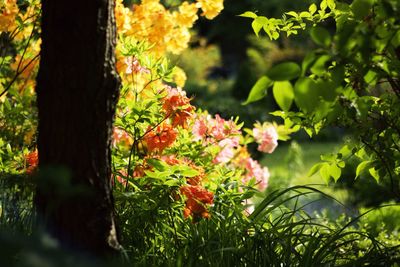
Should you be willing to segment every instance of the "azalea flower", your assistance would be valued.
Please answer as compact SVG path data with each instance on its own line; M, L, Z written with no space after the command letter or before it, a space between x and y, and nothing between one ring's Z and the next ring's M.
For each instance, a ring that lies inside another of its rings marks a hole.
M192 114L195 108L190 104L190 99L186 96L186 92L179 88L175 88L168 86L166 88L167 96L163 98L163 104L162 106L165 111L167 116L171 118L173 127L177 126L181 126L185 129L187 126L187 122L192 116Z
M204 119L200 117L195 120L194 123L192 130L192 132L194 136L194 141L198 141L206 138L208 127L206 123L205 119Z
M150 73L150 70L142 66L141 66L139 61L136 57L132 56L129 56L125 58L125 63L127 66L125 72L126 74L130 74L132 73L136 74L141 73Z
M30 174L34 173L38 166L39 160L38 156L38 152L36 149L35 151L28 153L25 157L25 158L27 165L26 173L29 174Z
M231 120L227 121L222 118L216 113L215 118L213 118L209 115L198 116L195 120L193 125L192 132L194 136L195 141L199 140L203 140L207 143L216 141L218 142L226 138L230 138L234 135L239 135L241 132L238 126Z
M235 136L234 137L221 140L218 144L222 149L213 161L213 163L226 163L230 161L234 156L234 148L238 146L239 144L239 137Z
M268 153L272 153L274 151L278 144L278 134L275 127L272 124L264 123L261 125L260 123L256 123L254 128L253 129L253 135L255 140L259 145L257 149L262 152Z
M147 145L149 152L157 152L161 153L164 149L172 145L176 139L177 137L177 133L175 129L170 125L165 123L163 123L147 133L144 137L144 141Z
M186 206L184 210L184 217L187 218L192 215L195 220L199 217L210 218L210 215L206 207L207 203L209 205L213 204L213 193L208 191L204 188L200 186L187 185L180 187L180 191L186 198Z
M203 12L201 15L206 17L208 19L212 19L218 15L221 11L223 8L223 0L198 0L197 3L197 7L201 8Z
M247 183L253 178L255 178L258 189L262 191L266 189L267 188L270 175L269 170L267 167L263 167L255 160L249 157L244 163L244 167L246 171L245 177L242 179L243 183Z

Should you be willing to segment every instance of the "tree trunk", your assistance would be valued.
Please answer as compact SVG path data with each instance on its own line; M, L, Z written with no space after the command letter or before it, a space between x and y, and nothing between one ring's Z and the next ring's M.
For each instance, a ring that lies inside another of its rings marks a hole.
M104 255L119 248L115 227L113 201L110 183L111 171L111 154L110 150L112 126L120 83L115 67L115 46L116 32L113 0L78 1L74 0L42 0L42 39L40 67L37 79L37 98L39 117L38 131L39 169L45 170L47 166L64 166L72 173L69 182L72 187L64 192L59 187L66 187L61 174L50 173L39 175L38 186L35 201L38 213L46 227L62 244L75 249L82 249L96 255ZM87 189L84 194L76 193L83 188ZM45 179L46 175L51 177L51 181Z

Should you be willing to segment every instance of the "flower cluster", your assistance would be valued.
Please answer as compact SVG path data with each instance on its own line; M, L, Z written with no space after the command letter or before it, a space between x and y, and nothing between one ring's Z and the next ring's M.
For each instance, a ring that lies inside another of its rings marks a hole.
M216 157L214 158L213 163L226 163L230 161L234 156L234 150L238 147L241 133L240 128L231 120L227 121L222 118L217 114L214 119L209 115L202 115L198 116L194 122L192 130L194 137L194 141L202 140L203 145L216 144L220 147L220 151Z
M277 146L277 131L273 125L256 123L253 130L246 129L245 137L240 126L233 119L227 120L218 115L214 116L197 111L183 89L186 78L184 71L178 67L170 67L165 55L170 53L179 54L187 47L190 39L189 31L200 15L212 20L223 8L223 0L206 0L184 1L178 6L168 9L158 0L144 0L130 7L125 7L121 0L117 0L115 10L118 34L116 67L122 79L121 98L117 107L116 125L113 130L113 162L115 171L112 182L116 188L143 190L164 190L176 201L183 200L185 205L183 216L196 222L203 218L210 218L211 214L210 208L214 203L214 193L227 181L234 181L235 186L229 189L236 193L244 191L246 186L254 186L263 191L268 185L269 173L268 169L252 158L247 150L247 144L253 140L258 143L258 150L271 154ZM35 39L27 48L23 56L17 55L9 68L15 72L19 72L22 81L30 80L35 74L37 58L40 48L40 40ZM0 10L4 14L0 19L0 31L9 31L15 16L19 16L30 24L15 37L24 40L34 24L26 16L32 13L33 7L29 7L22 14L18 14L18 8L15 0L5 0L6 6ZM26 155L26 173L32 173L38 166L38 155L36 151Z
M204 147L214 143L218 145L219 151L212 161L215 164L226 164L236 169L241 169L243 174L242 183L246 185L254 180L259 190L265 190L268 184L270 174L267 167L262 167L259 162L251 158L246 146L241 144L241 131L239 126L232 120L227 121L216 114L214 119L209 115L198 115L193 124L192 131L193 137L195 141L201 141ZM253 131L255 140L260 143L261 151L265 152L272 153L277 145L277 140L278 136L274 126L267 124L255 124Z
M249 157L242 159L242 160L239 166L243 166L245 170L245 174L242 180L242 181L245 185L253 179L255 179L255 183L257 186L259 190L264 190L267 188L270 175L269 170L267 167L262 167L259 163L259 162L255 160L250 157Z
M38 152L37 150L34 151L29 153L25 156L26 164L26 173L29 174L33 174L36 170L38 166L39 161Z
M179 54L187 47L190 39L190 35L189 30L198 18L197 14L199 9L203 11L202 15L209 19L213 18L219 14L223 8L223 0L198 0L196 4L185 1L175 10L168 10L157 0L142 0L141 4L135 5L130 9L124 7L121 0L117 1L115 13L117 20L117 26L120 33L134 36L139 40L143 40L153 45L152 50L156 55L160 56L168 52Z
M133 74L144 73L150 73L150 70L142 66L137 58L133 56L129 56L124 58L126 67L125 72L126 74L130 74L135 73Z
M190 104L190 99L186 96L186 92L179 88L174 88L166 85L167 96L162 99L163 104L162 106L167 115L172 121L172 127L181 126L185 129L187 126L188 121L192 116L195 108Z
M254 138L259 145L258 148L259 151L267 153L271 153L274 151L278 144L278 134L276 129L275 126L269 123L266 122L262 124L258 123L255 124L253 130L253 134Z
M186 198L186 206L184 210L184 217L186 218L192 215L195 222L198 217L208 218L211 217L205 205L209 205L213 204L213 193L208 191L204 188L200 186L194 185L188 185L180 187L180 191Z
M16 17L19 12L19 9L17 5L17 1L15 0L3 0L3 6L0 7L0 14L1 12L0 19L0 33L3 32L8 32L13 30L17 27L16 22Z
M218 15L221 11L223 8L223 1L207 0L198 0L197 6L201 8L203 11L202 15L206 17L208 19L212 19Z
M152 129L149 129L148 133L144 136L144 140L147 145L147 148L150 153L155 152L162 153L164 149L172 145L176 139L177 137L177 131L170 125L166 123L164 123Z

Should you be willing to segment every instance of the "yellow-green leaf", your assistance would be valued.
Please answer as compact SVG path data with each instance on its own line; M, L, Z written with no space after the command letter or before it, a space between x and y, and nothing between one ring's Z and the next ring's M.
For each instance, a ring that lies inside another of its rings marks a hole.
M364 161L360 163L357 167L356 172L356 178L371 164L371 161L367 160L368 161Z
M330 176L332 176L335 181L335 182L340 178L341 174L341 168L340 168L335 164L337 163L334 163L329 166L329 170Z
M238 16L250 18L253 18L254 19L258 17L256 13L249 11L247 11L239 15Z
M378 184L380 179L379 172L373 167L371 168L369 168L369 172L374 179L375 179Z
M272 81L266 76L262 76L255 84L252 88L247 99L242 105L246 105L252 102L258 101L259 100L263 98L267 93L267 89L272 85Z
M273 95L277 103L281 109L288 112L292 104L294 97L294 92L292 84L288 81L276 81L273 86Z
M317 7L314 3L310 5L309 10L310 14L312 15L317 11Z

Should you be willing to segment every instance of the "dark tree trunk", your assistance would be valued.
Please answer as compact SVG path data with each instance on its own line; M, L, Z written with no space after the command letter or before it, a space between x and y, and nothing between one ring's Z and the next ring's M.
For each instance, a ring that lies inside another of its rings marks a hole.
M38 213L47 228L62 244L75 249L81 249L97 255L105 255L119 248L114 221L113 197L110 187L111 167L111 156L110 149L112 126L120 83L115 68L115 46L116 32L113 0L78 1L74 0L42 0L42 39L40 67L37 80L37 99L39 115L39 135L38 139L39 161L39 168L44 171L47 166L64 166L71 172L70 184L73 190L85 188L85 194L72 193L64 188L68 192L62 192L63 182L59 174L49 173L53 182L44 179L46 174L39 176L37 193L35 199Z

